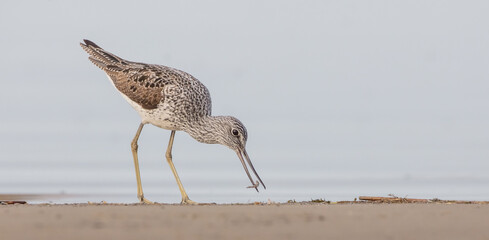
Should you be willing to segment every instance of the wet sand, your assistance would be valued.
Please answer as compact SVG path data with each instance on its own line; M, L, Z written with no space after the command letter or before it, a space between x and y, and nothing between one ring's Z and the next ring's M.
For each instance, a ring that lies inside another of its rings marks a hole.
M174 239L489 239L489 205L484 204L302 204L247 205L215 205L193 206L171 205L97 205L83 204L61 205L0 205L0 239Z

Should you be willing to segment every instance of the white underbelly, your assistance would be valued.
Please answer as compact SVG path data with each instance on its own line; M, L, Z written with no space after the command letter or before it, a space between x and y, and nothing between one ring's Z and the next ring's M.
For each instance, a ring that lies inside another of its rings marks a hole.
M143 108L138 104L123 94L121 92L121 94L126 101L137 111L141 118L142 123L146 124L149 123L158 127L169 130L182 130L178 125L173 122L167 119L171 119L169 115L163 110L165 108L157 108L148 110Z

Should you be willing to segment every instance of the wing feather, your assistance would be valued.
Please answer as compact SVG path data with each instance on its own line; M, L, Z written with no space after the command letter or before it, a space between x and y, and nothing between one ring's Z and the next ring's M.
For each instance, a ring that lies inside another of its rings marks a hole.
M172 69L167 67L156 65L132 62L123 59L103 49L94 43L88 40L84 40L85 44L81 43L82 48L90 55L89 60L98 67L105 71L112 81L117 89L122 93L145 109L155 109L164 98L163 90L166 85L171 84L173 78L176 73L172 73Z

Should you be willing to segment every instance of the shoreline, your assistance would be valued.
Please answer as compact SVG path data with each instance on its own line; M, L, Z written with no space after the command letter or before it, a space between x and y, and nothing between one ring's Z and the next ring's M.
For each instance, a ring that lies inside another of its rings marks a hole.
M90 238L121 239L159 239L163 238L174 239L248 239L256 237L267 239L329 238L340 239L487 239L489 235L489 204L414 203L364 203L360 204L350 203L334 204L310 203L256 204L219 204L197 205L163 204L148 205L142 204L106 204L102 203L92 204L26 204L0 205L0 239L86 239Z

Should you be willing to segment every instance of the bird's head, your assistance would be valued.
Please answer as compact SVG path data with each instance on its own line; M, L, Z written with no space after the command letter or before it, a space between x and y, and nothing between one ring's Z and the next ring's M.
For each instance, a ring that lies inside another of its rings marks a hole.
M222 117L222 121L220 121L220 125L221 129L220 130L221 134L218 140L220 144L224 145L235 151L244 151L246 146L247 138L248 138L247 131L245 127L242 122L235 118L230 116Z
M208 116L192 124L185 128L185 131L195 139L200 142L212 144L218 143L222 145L226 146L235 151L243 166L246 173L253 185L248 188L255 188L258 192L258 187L260 182L266 190L266 188L256 171L246 151L246 144L248 136L246 128L239 120L234 117L228 116ZM246 163L247 163L259 181L254 181L249 172Z
M234 117L229 116L220 117L219 125L219 129L220 135L217 141L221 144L226 146L235 151L239 158L252 184L249 188L254 188L258 191L259 182L266 190L266 187L260 178L255 169L246 151L246 144L248 137L247 131L245 127L241 121ZM245 159L251 169L255 175L258 179L258 181L254 182L249 172L245 162Z

